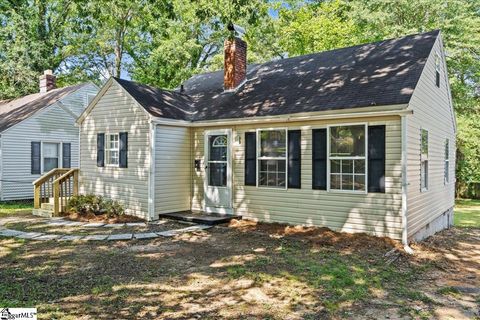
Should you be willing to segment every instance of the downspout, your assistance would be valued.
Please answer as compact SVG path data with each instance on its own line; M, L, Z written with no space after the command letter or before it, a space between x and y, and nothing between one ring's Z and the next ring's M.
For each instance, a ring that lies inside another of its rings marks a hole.
M149 146L150 144L149 153L150 151L149 160L149 165L148 186L148 220L150 221L154 220L155 216L155 161L156 139L156 124L150 121L149 126L149 135L150 141Z
M414 253L413 249L409 246L408 239L408 225L407 220L408 216L407 195L408 180L407 175L408 174L407 167L408 150L407 143L407 115L401 115L401 151L402 185L401 189L402 191L402 242L404 246L405 253L412 254Z

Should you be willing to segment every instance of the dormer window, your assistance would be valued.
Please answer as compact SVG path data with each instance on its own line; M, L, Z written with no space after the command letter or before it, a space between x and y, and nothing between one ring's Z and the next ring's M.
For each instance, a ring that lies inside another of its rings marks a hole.
M435 55L435 82L437 87L440 87L440 57L437 52Z

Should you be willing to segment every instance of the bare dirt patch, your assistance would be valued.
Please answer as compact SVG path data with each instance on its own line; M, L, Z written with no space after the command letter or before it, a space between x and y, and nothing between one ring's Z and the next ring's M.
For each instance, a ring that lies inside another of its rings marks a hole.
M470 319L478 317L479 287L479 230L454 229L445 231L414 247L415 255L411 256L401 253L395 261L389 264L384 254L399 246L395 241L367 236L338 233L323 229L245 222L232 222L231 227L219 227L175 237L138 241L99 243L78 243L32 242L0 238L0 279L0 305L39 307L39 318L126 319L138 318L155 319L190 319L194 318L217 319L416 319Z

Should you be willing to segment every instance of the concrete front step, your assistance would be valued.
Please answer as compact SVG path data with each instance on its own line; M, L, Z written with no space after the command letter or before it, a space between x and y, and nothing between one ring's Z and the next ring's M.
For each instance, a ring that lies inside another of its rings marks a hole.
M32 214L36 216L45 217L49 218L53 217L53 210L37 209L33 209Z

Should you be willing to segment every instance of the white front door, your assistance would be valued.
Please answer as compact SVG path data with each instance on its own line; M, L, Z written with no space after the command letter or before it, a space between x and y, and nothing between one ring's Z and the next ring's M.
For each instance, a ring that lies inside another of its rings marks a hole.
M232 214L232 200L231 150L231 129L213 130L205 132L205 179L204 183L205 191L205 211L209 212L227 214Z

